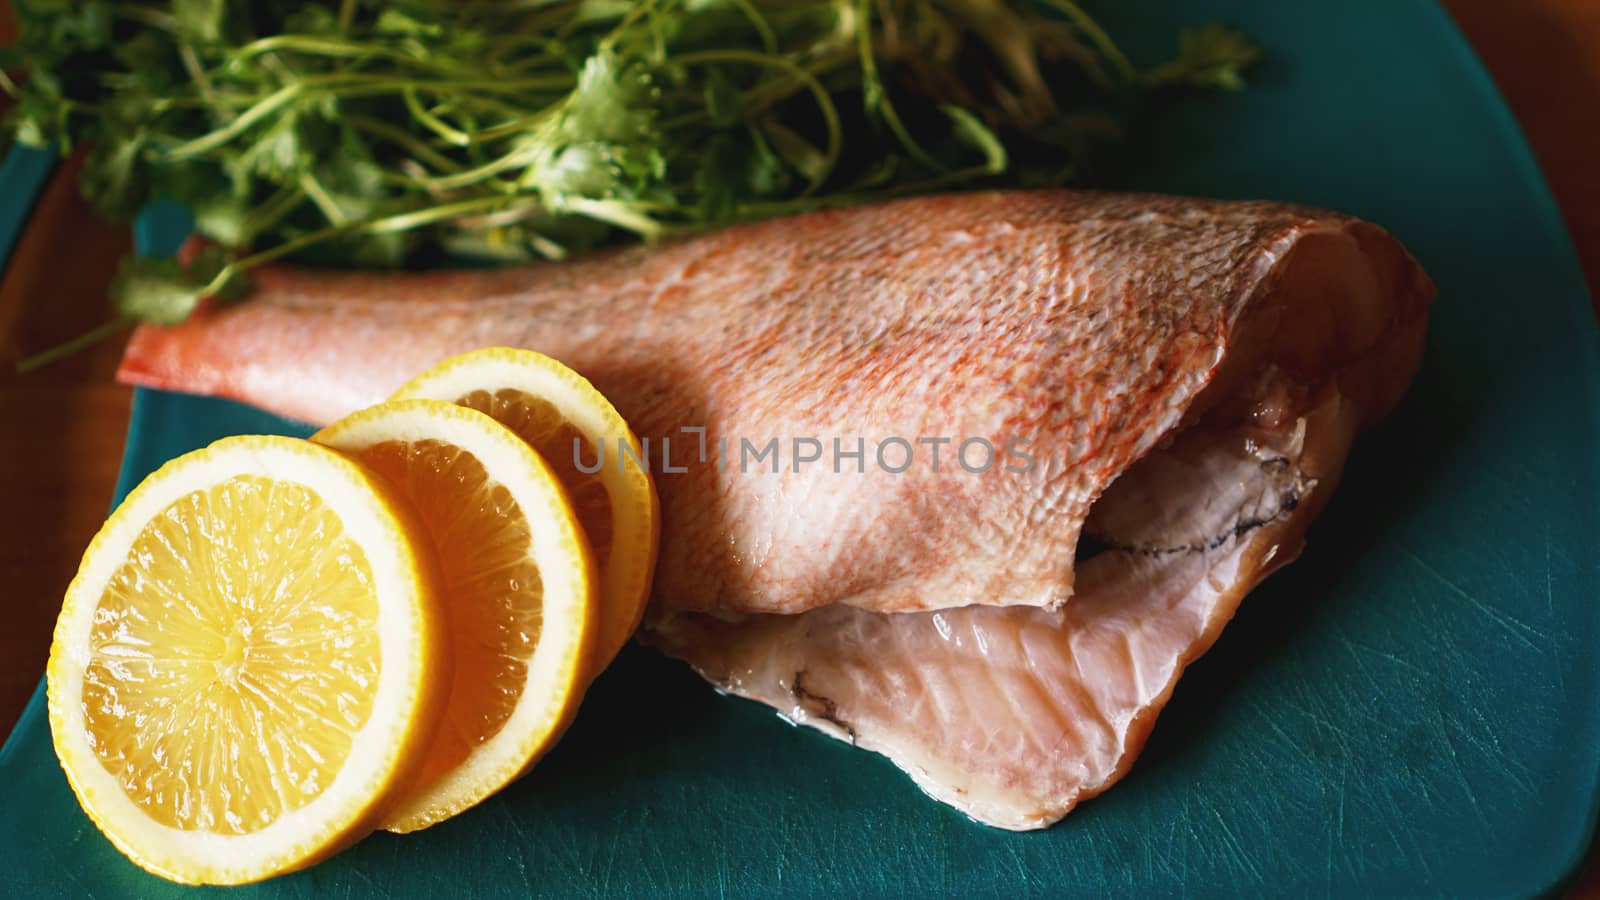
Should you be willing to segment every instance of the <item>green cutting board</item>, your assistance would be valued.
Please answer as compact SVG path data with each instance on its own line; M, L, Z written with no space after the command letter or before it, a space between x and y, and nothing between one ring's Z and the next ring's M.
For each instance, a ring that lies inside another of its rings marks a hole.
M533 774L475 810L417 836L376 835L312 870L234 892L235 896L950 896L1244 894L1518 895L1553 889L1574 872L1590 841L1600 763L1595 458L1600 361L1591 307L1555 206L1505 106L1450 21L1429 1L1316 3L1272 0L1144 0L1106 16L1141 60L1169 53L1175 26L1220 19L1243 27L1273 55L1246 94L1203 98L1152 117L1125 161L1134 187L1212 195L1293 200L1345 209L1390 227L1437 279L1440 291L1426 363L1402 409L1360 442L1343 487L1313 532L1305 557L1253 594L1215 648L1182 681L1143 758L1121 785L1043 833L1013 834L987 829L928 799L883 759L788 725L760 706L719 696L680 665L634 647L598 682L568 738ZM0 897L197 894L145 875L119 856L80 813L54 760L39 696L0 753ZM306 429L227 402L142 392L137 396L119 494L167 458L229 433ZM170 249L180 230L154 216L140 235L147 250Z

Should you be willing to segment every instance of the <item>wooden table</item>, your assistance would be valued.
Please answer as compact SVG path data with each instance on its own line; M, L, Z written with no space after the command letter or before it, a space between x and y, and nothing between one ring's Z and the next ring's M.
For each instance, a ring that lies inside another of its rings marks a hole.
M0 739L7 735L41 676L59 600L85 546L105 517L119 465L132 392L111 380L121 348L116 339L47 369L21 378L14 373L14 360L92 328L106 318L105 291L116 262L129 246L126 229L101 224L77 193L75 166L59 169L40 200L0 285L0 423L0 591L4 597L4 626L0 628ZM1592 288L1600 288L1600 2L1587 0L1445 0L1496 77L1528 135L1565 214ZM1600 895L1600 874L1593 849L1581 889ZM12 41L12 25L0 8L0 46Z

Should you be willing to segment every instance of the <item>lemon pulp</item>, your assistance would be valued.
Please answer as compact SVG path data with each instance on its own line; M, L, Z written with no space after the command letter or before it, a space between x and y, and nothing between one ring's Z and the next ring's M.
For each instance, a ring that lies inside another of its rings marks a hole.
M516 708L527 681L527 661L538 645L542 624L544 586L537 566L528 558L531 539L527 518L505 486L490 479L481 461L463 448L437 440L383 441L355 455L359 460L394 483L412 502L439 552L439 562L456 667L444 720L435 735L418 781L424 785L457 767L478 746L499 733Z
M611 556L614 527L611 499L597 469L593 472L585 472L577 466L578 459L597 460L601 451L580 433L551 402L512 387L495 390L473 390L454 400L457 404L484 412L504 425L540 453L567 492L575 516L589 541L597 569L604 570ZM618 448L610 447L605 452L615 454Z
M83 711L90 747L130 799L155 821L176 829L239 835L258 831L315 800L343 767L355 736L368 721L382 661L377 630L378 602L366 556L317 494L304 485L242 474L183 496L147 523L110 579L95 608L82 690Z

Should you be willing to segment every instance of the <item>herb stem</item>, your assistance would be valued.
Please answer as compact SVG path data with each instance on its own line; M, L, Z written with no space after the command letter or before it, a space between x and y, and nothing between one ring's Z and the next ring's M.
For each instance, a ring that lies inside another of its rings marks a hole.
M779 54L779 44L776 36L767 20L753 4L750 0L733 0L733 5L742 13L759 35L765 52L771 55Z
M305 195L316 205L326 219L333 225L342 225L348 221L348 217L312 173L308 170L302 170L298 176L298 182Z
M626 204L618 201L578 197L569 199L564 204L567 209L633 232L649 241L659 237L662 232L661 224Z
M401 93L406 108L417 121L448 143L458 146L466 146L472 141L467 133L453 127L428 111L419 101L415 89L408 86Z
M532 114L510 119L497 125L481 128L475 134L469 135L469 144L474 145L489 143L508 137L525 133L552 115L554 111L554 107L546 107Z
M459 171L461 167L459 163L430 147L423 141L403 129L373 117L361 115L352 115L346 120L351 126L390 141L394 143L434 168L449 171Z
M118 316L78 336L42 352L21 360L16 366L17 372L24 374L38 369L75 354L111 336L133 324L133 320L125 316Z
M388 75L345 74L308 77L279 88L240 114L226 126L167 150L170 159L178 160L200 155L229 143L254 125L306 94L323 91L336 91L343 97L377 93L399 93L410 89L413 84L409 80ZM568 76L549 77L505 80L485 79L466 79L435 82L427 85L427 89L434 92L483 90L509 92L571 84Z
M676 59L684 66L720 62L737 62L770 67L785 71L801 81L811 92L824 119L828 134L821 174L805 193L809 192L836 168L842 145L843 129L838 111L829 92L817 77L803 67L783 57L742 50L723 50L684 54Z
M242 246L249 246L254 240L255 236L272 227L296 208L306 199L304 191L297 186L283 186L268 199L253 209L245 218L240 242Z
M631 26L642 17L652 12L657 0L638 0L604 38L598 43L598 50L603 53L613 51Z
M135 22L153 27L163 31L176 33L178 29L178 21L174 15L131 3L123 3L113 7L113 12L117 15Z
M201 99L207 105L214 105L214 87L209 77L201 65L192 45L186 40L180 40L178 44L179 55L182 63L196 86Z
M546 149L540 142L530 141L502 156L476 168L457 172L453 174L435 178L419 176L418 182L430 191L445 192L480 183L496 175L521 165L532 163Z
M856 30L862 73L863 101L869 114L875 112L881 117L896 139L912 158L935 171L943 171L948 168L930 155L911 135L902 122L882 81L877 67L871 32L872 13L869 0L858 0L856 7L858 18Z
M422 209L372 218L353 220L312 231L230 263L222 268L202 291L202 295L217 295L228 282L250 270L316 244L356 232L379 234L398 232L444 221L506 205L505 197L480 197L473 199L440 204Z
M1065 15L1094 43L1096 47L1116 68L1120 76L1127 82L1135 82L1138 78L1138 72L1126 56L1105 31L1073 0L1041 0L1047 5L1056 9Z
M376 43L333 39L290 34L279 34L258 39L230 54L226 65L234 65L262 55L278 52L343 59L383 59L409 67L440 72L451 75L460 75L475 71L453 61L424 56Z

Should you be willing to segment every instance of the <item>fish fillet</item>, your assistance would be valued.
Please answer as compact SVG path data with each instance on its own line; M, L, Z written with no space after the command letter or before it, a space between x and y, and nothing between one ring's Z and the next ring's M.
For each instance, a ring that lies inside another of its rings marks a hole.
M402 275L265 270L247 302L209 309L176 328L141 327L130 343L120 377L143 385L228 396L318 424L380 399L421 368L454 353L499 343L541 349L586 374L653 445L664 525L648 638L725 689L775 706L792 718L890 756L934 796L1000 828L1034 828L1054 821L1126 772L1184 666L1205 650L1253 584L1298 553L1304 532L1336 482L1353 435L1394 405L1419 362L1433 286L1399 244L1377 227L1345 216L1287 205L1054 191L934 196L749 225L680 242L519 269ZM1030 464L970 471L950 456L964 439L1020 449ZM778 438L780 472L740 465L741 440L760 448ZM904 471L888 471L872 450L898 437L918 454ZM866 453L835 471L832 440ZM823 445L823 460L801 462L795 438Z

